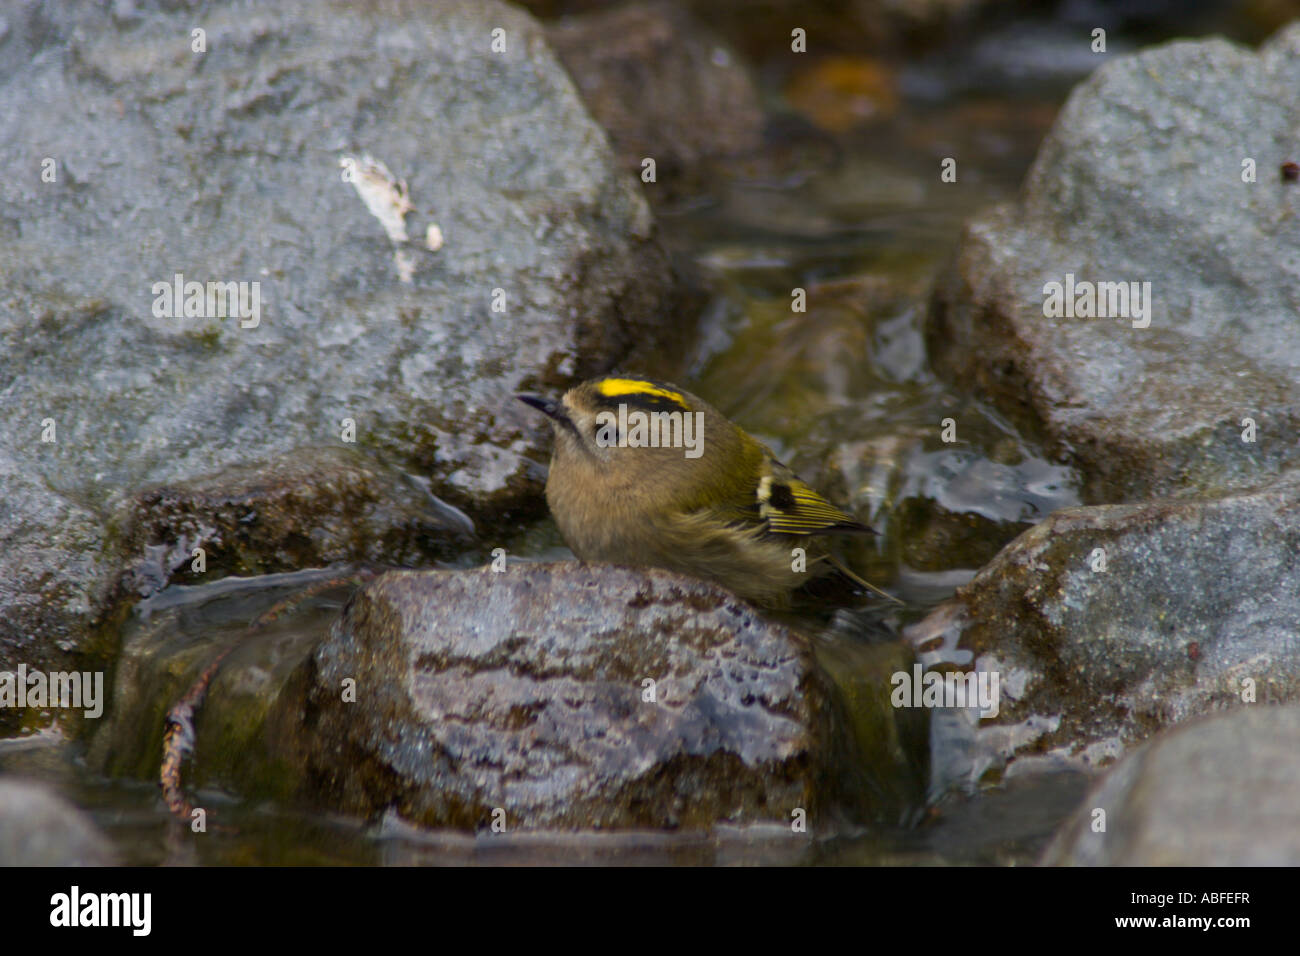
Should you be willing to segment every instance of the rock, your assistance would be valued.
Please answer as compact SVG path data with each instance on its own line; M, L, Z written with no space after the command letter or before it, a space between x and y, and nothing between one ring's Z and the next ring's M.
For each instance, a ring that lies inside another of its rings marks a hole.
M122 585L145 597L161 589L173 576L191 583L231 574L251 576L284 568L306 568L353 562L396 565L421 563L428 555L472 543L474 525L463 513L429 495L426 489L344 448L302 449L292 458L227 469L218 474L141 490L129 504L120 531L125 554L136 559ZM207 569L201 573L193 571L193 548L202 545Z
M100 866L115 865L114 854L108 841L86 815L49 787L37 782L7 777L0 779L0 866Z
M566 18L548 27L547 37L597 120L606 128L622 165L640 176L644 158L656 160L656 182L645 187L647 198L675 191L676 181L691 174L703 159L754 150L762 141L763 117L756 88L738 54L707 27L674 2L630 3L613 9Z
M1256 54L1220 39L1172 43L1108 61L1074 91L1037 156L1018 202L997 208L968 224L953 272L937 291L926 329L932 363L938 375L986 398L1084 476L1083 500L1094 503L1186 494L1215 494L1252 487L1300 461L1300 342L1295 335L1295 303L1300 297L1300 235L1293 229L1300 193L1277 174L1281 163L1294 158L1294 91L1300 79L1300 24L1279 33ZM1149 283L1149 315L1121 319L1046 317L1047 284L1067 284L1067 275L1082 283ZM1242 182L1247 158L1256 165L1258 182Z
M935 722L944 732L931 741L943 776L972 783L984 777L1066 764L1087 769L1103 765L1156 732L1202 714L1226 708L1300 700L1300 646L1294 628L1300 617L1300 572L1294 560L1300 538L1300 471L1264 489L1211 501L1163 500L1143 504L1062 509L1015 540L951 600L904 633L925 665L949 664L998 673L1002 703L995 719Z
M1125 758L1100 781L1046 848L1041 862L1051 865L1174 866L1300 866L1300 762L1300 707L1255 707L1196 721L1166 732ZM1105 832L1092 831L1097 808L1105 811Z
M110 609L119 561L128 564L125 590L164 585L197 537L214 546L211 568L274 570L396 546L398 555L433 557L457 548L464 524L427 492L469 513L480 533L490 534L535 511L549 429L512 400L518 389L556 390L672 339L685 325L647 207L530 18L507 4L449 1L437 7L391 1L365 5L293 0L253 11L232 3L193 13L141 7L123 25L98 6L59 5L60 14L14 17L0 59L0 164L16 173L0 181L0 371L6 411L0 432L0 662L47 666L80 649ZM178 274L187 282L248 283L241 316L176 318L165 300ZM436 253L421 241L432 224L445 239ZM343 174L353 172L368 191L366 203ZM505 30L505 52L491 50L495 28ZM405 489L409 474L428 482L427 490ZM349 444L362 451L345 462L335 452ZM403 229L419 242L390 240Z
M90 630L97 608L102 605L105 582L111 577L112 565L106 558L101 524L95 513L52 490L29 464L0 446L0 671L8 671L25 661L30 669L45 671L71 660L68 654ZM14 711L0 711L0 734L14 726L20 715Z
M404 818L428 827L534 829L662 828L696 830L722 823L774 822L789 825L800 808L814 827L826 826L840 813L897 815L901 810L859 761L840 697L802 640L712 585L662 571L570 563L513 565L505 572L390 572L360 590L312 656L302 741L308 770L329 806L368 816L392 807ZM355 704L344 699L348 680L355 681ZM649 679L654 681L655 702L643 700Z

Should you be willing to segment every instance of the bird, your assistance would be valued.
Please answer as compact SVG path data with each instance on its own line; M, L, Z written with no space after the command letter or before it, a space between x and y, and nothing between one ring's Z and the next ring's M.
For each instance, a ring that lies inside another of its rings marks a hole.
M566 544L580 561L665 568L712 581L754 604L771 608L788 607L792 593L817 578L833 574L892 600L897 600L859 577L835 558L823 540L824 536L876 534L874 530L833 505L776 458L772 451L703 400L680 387L651 378L614 373L577 384L557 399L526 392L515 397L548 417L555 437L545 493L550 512Z

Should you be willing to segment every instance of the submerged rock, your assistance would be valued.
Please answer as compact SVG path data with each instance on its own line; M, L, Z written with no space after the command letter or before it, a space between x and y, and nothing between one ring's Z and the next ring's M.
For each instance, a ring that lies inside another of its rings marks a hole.
M1063 509L1018 538L949 601L905 633L925 664L950 664L998 674L1001 698L996 718L942 722L943 733L932 742L944 776L974 782L990 771L1015 772L1065 763L1088 768L1104 764L1161 729L1221 709L1300 700L1300 645L1295 626L1300 617L1300 473L1292 472L1267 488L1211 501L1163 500L1144 504Z
M19 173L0 180L0 377L5 396L0 455L0 664L45 665L79 649L109 606L118 558L128 563L128 590L163 586L198 538L216 546L209 568L277 570L393 545L399 555L431 557L453 547L457 522L427 491L467 511L484 532L536 507L537 466L550 431L512 401L519 388L556 390L675 336L684 325L648 209L529 16L503 3L354 3L292 1L268 6L214 5L202 14L56 4L57 12L12 19L0 61L0 164ZM332 449L360 448L355 462L340 464ZM429 481L427 490L401 488L408 473ZM442 238L434 251L424 238L434 225Z
M301 713L303 688L292 680L323 637L349 593L347 584L306 596L339 575L319 570L257 577L248 581L232 577L200 586L176 585L137 604L122 629L122 646L114 668L112 707L94 726L86 756L87 764L102 775L157 781L160 767L166 714L216 655L235 644L208 686L206 697L194 720L195 742L192 758L183 766L183 785L206 810L213 788L225 787L251 799L294 799L302 786L301 764L284 757L292 747L296 727L280 724L270 715ZM249 624L279 609L277 618L252 634Z
M967 225L954 271L937 291L926 330L931 362L940 376L988 399L1084 476L1084 501L1098 502L1247 488L1300 461L1300 341L1294 333L1300 289L1300 235L1294 228L1300 192L1278 174L1281 163L1294 159L1295 90L1300 82L1300 25L1292 25L1255 53L1220 39L1176 42L1107 61L1072 94L1036 157L1018 202L996 208Z
M1048 865L1180 866L1300 866L1300 765L1295 758L1300 751L1300 707L1256 707L1191 723L1166 732L1125 758L1085 797L1074 816L1062 826L1041 859ZM1099 810L1104 811L1105 830L1093 829Z

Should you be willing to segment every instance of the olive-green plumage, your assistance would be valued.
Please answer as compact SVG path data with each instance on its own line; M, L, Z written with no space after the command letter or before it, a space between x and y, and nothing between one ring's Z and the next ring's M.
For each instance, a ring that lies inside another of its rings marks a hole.
M769 449L726 419L709 404L676 386L638 377L608 376L573 387L558 402L526 394L518 397L550 417L556 438L546 489L549 508L568 546L581 560L664 567L718 582L742 597L771 607L786 604L791 591L835 567L861 584L847 569L831 565L816 536L841 532L871 533L871 529L833 506L773 457ZM637 420L661 426L660 447L642 444L655 433L636 432ZM800 570L794 548L806 549L806 570Z

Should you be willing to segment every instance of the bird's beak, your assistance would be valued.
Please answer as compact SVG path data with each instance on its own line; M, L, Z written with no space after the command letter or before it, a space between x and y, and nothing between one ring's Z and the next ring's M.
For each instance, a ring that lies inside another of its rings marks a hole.
M541 412L557 422L566 421L568 417L559 403L555 401L538 395L522 393L514 396L519 400Z

